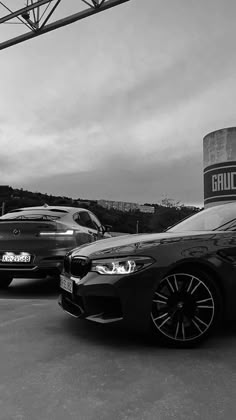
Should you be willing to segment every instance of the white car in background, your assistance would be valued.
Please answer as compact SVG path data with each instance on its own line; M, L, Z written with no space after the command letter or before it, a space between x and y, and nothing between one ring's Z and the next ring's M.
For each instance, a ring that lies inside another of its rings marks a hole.
M41 278L48 275L59 276L62 270L64 256L70 250L83 244L106 238L111 236L108 232L108 227L103 226L97 217L89 210L82 208L73 207L51 206L43 205L45 206L18 208L0 217L0 288L5 288L9 286L13 278Z

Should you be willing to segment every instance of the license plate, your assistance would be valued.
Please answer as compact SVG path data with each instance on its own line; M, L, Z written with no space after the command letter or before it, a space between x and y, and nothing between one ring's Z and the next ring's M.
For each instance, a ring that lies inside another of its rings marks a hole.
M11 263L30 263L31 259L31 257L28 253L28 255L24 254L17 255L12 253L7 253L2 255L2 262Z
M60 278L60 287L66 291L70 293L74 292L73 291L73 282L72 280L61 275Z

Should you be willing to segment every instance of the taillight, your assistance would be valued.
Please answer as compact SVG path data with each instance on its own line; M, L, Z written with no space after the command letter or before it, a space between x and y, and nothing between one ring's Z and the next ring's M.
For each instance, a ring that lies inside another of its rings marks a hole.
M40 236L73 236L74 232L74 230L68 230L66 231L55 231L53 232L47 231L48 232L44 231L39 233Z

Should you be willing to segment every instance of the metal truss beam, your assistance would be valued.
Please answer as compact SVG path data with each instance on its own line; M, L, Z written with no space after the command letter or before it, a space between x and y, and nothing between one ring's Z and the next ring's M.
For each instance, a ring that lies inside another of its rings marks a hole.
M52 24L45 25L45 24L49 18L48 16L40 28L28 19L28 23L32 25L32 31L0 43L0 50L5 49L9 47L20 43L33 38L39 36L59 28L70 24L95 14L106 10L131 0L91 0L92 4L85 0L81 0L85 3L90 6L90 8L77 13L66 17L51 23ZM6 21L19 16L44 4L51 2L53 0L40 0L14 12L0 19L0 23L6 22ZM59 4L59 0L54 8Z
M52 1L53 0L40 0L23 8L9 14L0 19L0 24L10 20L16 17L21 16L25 13L36 8Z

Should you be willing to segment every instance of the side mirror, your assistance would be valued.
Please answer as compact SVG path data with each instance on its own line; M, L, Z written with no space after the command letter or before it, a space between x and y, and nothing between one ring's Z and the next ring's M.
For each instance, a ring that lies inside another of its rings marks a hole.
M109 233L111 231L112 227L111 225L103 225L103 229L104 233L107 232Z

